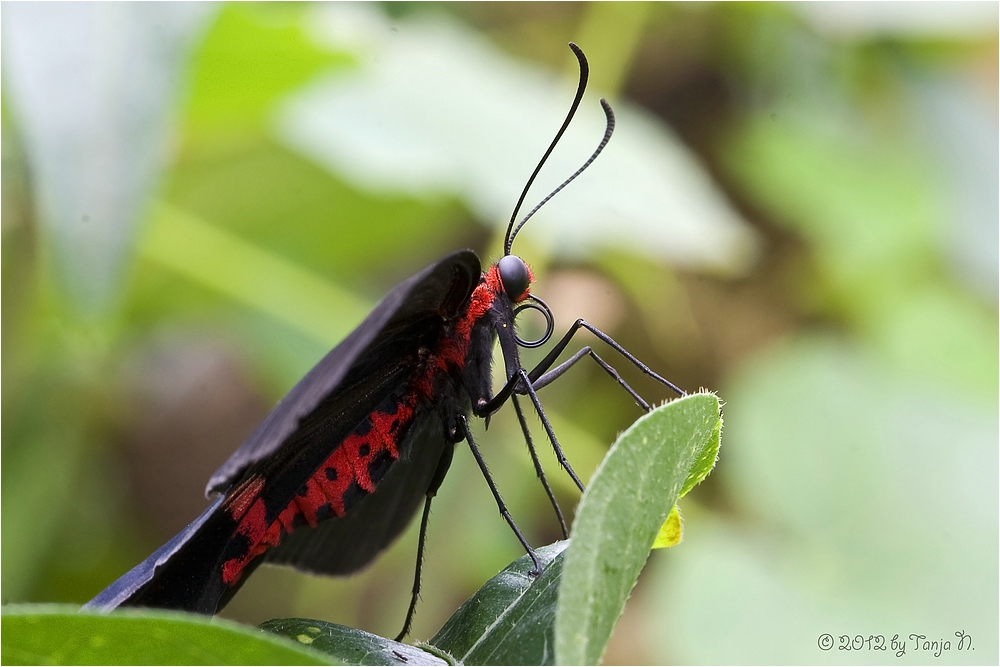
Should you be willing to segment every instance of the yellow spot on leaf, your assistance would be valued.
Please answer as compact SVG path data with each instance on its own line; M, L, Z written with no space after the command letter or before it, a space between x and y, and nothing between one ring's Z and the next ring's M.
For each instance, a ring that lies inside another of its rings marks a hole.
M675 505L671 510L665 522L661 527L652 547L654 549L671 547L681 542L683 538L682 520L677 506Z
M304 634L298 634L297 639L300 643L307 644L311 644L314 640L314 638L308 635Z

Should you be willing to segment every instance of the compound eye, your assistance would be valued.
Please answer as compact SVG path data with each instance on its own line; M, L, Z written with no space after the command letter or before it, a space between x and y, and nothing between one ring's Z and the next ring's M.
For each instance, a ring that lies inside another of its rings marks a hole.
M502 284L506 293L511 299L516 300L523 295L527 291L529 284L529 272L527 267L523 260L516 256L512 255L506 255L498 262L498 267Z

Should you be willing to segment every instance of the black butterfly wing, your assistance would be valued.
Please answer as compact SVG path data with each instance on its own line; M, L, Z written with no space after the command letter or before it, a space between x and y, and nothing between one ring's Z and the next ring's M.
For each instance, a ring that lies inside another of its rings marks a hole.
M364 568L403 531L419 508L432 481L442 466L446 469L450 462L453 445L444 439L444 427L437 412L428 407L418 413L404 441L399 444L399 459L393 463L372 494L361 498L345 516L321 522L315 529L303 526L284 538L280 545L267 553L266 560L271 563L289 565L307 572L330 575L347 575Z
M351 369L354 364L392 324L403 322L419 312L438 312L447 317L456 314L478 283L481 269L478 257L471 250L462 250L447 256L396 286L372 311L360 325L332 350L296 384L245 442L211 477L206 490L206 494L222 493L232 486L250 465L271 455L287 441L299 427L300 420L316 410L323 400L331 395Z
M255 478L262 481L270 515L284 507L360 416L369 414L406 374L406 366L425 337L440 335L444 322L458 314L480 278L480 263L473 251L462 251L449 255L395 287L345 340L325 356L291 391L240 448L213 476L208 491L226 493L235 486ZM224 584L220 572L228 553L239 547L236 521L228 505L235 491L217 500L184 530L88 603L88 608L111 609L120 605L159 607L214 613L229 599L260 559L256 560L235 584ZM427 488L418 490L407 477L395 494L404 509L417 504ZM412 510L404 517L381 517L393 527L387 540L399 532L412 515ZM385 545L361 550L369 560ZM417 469L438 464L436 457L432 463L422 462ZM405 477L405 473L393 475L393 480Z
M185 528L143 561L118 579L82 607L83 609L106 610L114 609L130 600L153 579L155 573L170 562L181 549L191 541L216 514L219 507L225 499L221 497L216 500Z

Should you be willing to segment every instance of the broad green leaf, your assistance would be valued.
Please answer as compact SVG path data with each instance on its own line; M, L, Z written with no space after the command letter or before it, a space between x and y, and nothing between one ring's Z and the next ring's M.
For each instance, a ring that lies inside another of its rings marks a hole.
M563 541L535 550L544 571L536 578L528 575L533 565L528 555L521 557L491 579L474 595L465 602L429 643L453 656L460 663L475 665L502 664L555 665L553 633L558 585L562 569L562 555L569 542Z
M289 618L268 620L260 626L263 630L286 637L332 656L336 661L352 665L445 665L450 663L436 655L413 646L387 639L383 637L345 626L311 619Z
M145 610L117 612L109 614L81 613L70 607L37 605L5 607L2 612L2 653L0 659L4 664L206 664L228 665L259 664L311 665L334 664L321 654L286 640L247 626L194 614Z
M683 523L678 507L675 505L671 510L662 526L661 527L653 544L652 549L668 548L679 544L683 538Z
M558 664L595 664L600 660L613 629L635 584L661 526L690 480L703 478L714 463L721 427L719 399L713 394L699 393L674 400L643 416L621 435L593 477L581 501L573 527L571 544L566 553L556 615L555 647Z
M19 602L30 598L31 592L41 577L46 553L63 523L68 507L77 500L74 496L74 482L78 479L85 455L86 440L80 430L60 423L35 409L27 408L8 421L7 439L4 443L1 504L3 552L2 569L4 599ZM50 397L80 399L46 382L41 388ZM40 406L53 407L59 405L56 401L46 402L39 400ZM73 403L67 402L60 407L66 412ZM34 386L26 389L38 391Z

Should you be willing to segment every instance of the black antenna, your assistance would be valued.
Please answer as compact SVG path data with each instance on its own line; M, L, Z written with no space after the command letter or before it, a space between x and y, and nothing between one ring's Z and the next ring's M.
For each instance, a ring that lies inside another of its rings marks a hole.
M589 65L583 51L574 43L570 41L569 46L578 59L580 68L580 79L577 92L566 118L546 151L528 180L522 192L512 213L505 237L505 255L509 254L513 239L512 230L515 220L528 191L537 175L573 118L584 94L589 76Z
M606 128L604 136L596 150L584 164L573 174L547 196L526 215L517 225L511 234L509 227L505 250L506 255L510 253L510 248L516 235L526 222L546 203L589 167L602 151L612 136L615 125L615 119L612 109L606 100L602 98L600 103L606 115Z

